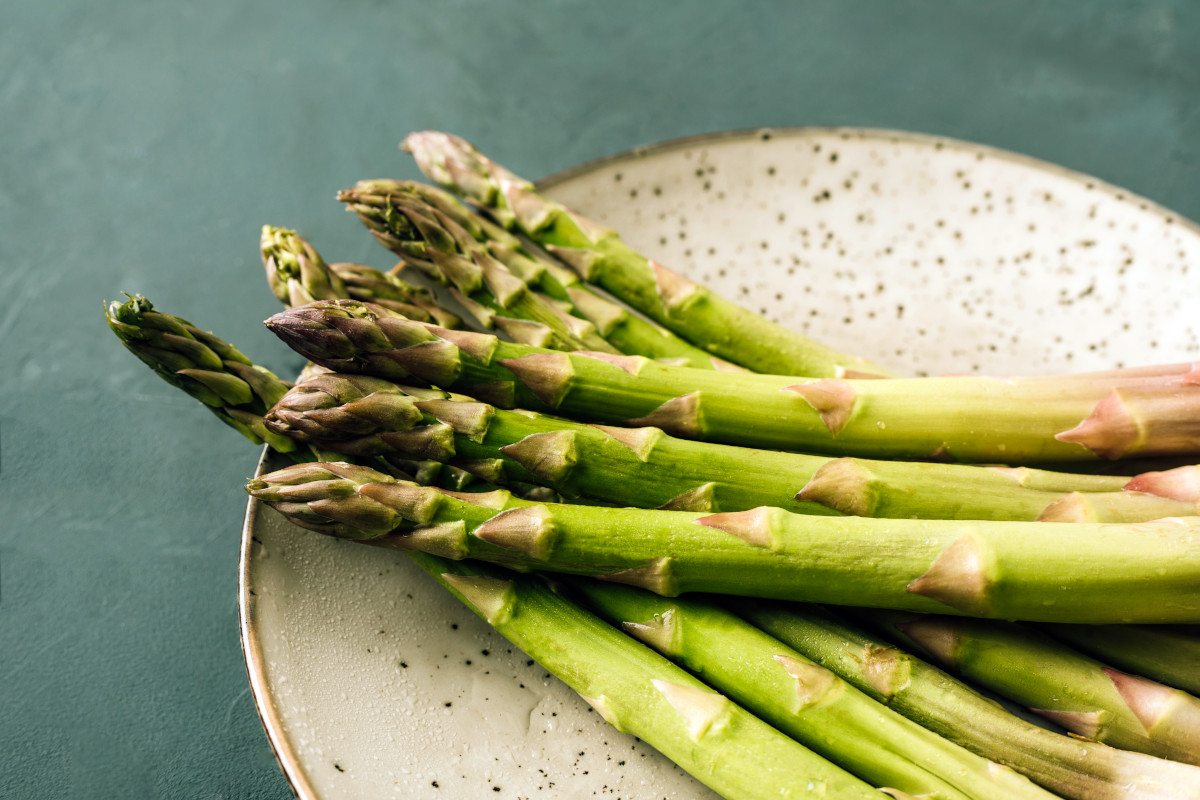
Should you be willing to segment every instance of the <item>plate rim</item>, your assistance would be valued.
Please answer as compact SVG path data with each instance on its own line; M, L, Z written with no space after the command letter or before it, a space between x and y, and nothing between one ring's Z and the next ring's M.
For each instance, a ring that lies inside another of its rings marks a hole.
M244 661L256 712L267 736L272 753L292 791L301 800L319 800L319 796L288 737L268 683L265 661L253 621L256 596L250 587L251 555L253 540L253 526L266 506L258 498L251 496L248 500L243 520L241 540L239 549L238 590L239 635ZM253 474L255 478L263 473L267 463L278 456L267 445L263 445Z
M644 157L714 142L742 139L769 139L776 136L797 138L834 135L844 138L872 139L930 145L936 150L951 149L981 154L986 157L1022 165L1089 185L1092 191L1103 191L1119 200L1136 202L1140 210L1159 215L1169 224L1178 225L1200 235L1200 222L1129 189L1088 173L1034 156L975 141L928 133L887 128L848 126L767 126L754 128L741 128L682 136L632 148L596 158L559 170L533 182L538 189L545 190L581 175L609 165L633 161Z
M539 189L550 189L571 179L611 165L635 161L645 157L706 144L745 139L769 139L776 136L798 138L834 135L840 137L911 143L932 146L935 150L953 149L1025 166L1087 185L1091 190L1103 192L1118 200L1135 202L1140 210L1163 217L1164 221L1190 231L1200 238L1200 223L1137 193L1087 173L1036 157L994 146L957 138L896 129L849 126L770 126L753 128L742 128L689 135L638 146L583 162L552 173L534 182ZM250 588L252 529L265 506L258 499L250 497L246 507L239 550L238 586L239 637L254 704L272 751L292 791L299 800L321 800L285 730L268 684L262 652L253 620L255 597ZM255 470L255 478L262 473L265 465L274 455L268 446L263 445Z

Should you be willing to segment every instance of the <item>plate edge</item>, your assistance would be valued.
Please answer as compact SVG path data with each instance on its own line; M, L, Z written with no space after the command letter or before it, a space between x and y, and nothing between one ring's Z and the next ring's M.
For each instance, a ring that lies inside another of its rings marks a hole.
M1144 204L1146 210L1168 219L1200 236L1200 223L1138 193L1090 174L1046 160L996 146L940 135L896 129L844 126L770 126L695 134L638 146L590 160L550 174L534 182L537 189L551 191L559 184L597 169L647 156L716 142L783 137L799 138L835 135L845 138L872 139L897 142L904 141L983 154L990 157L1027 166L1081 183L1092 183L1092 189L1112 196L1116 199Z
M252 543L252 528L265 506L253 496L248 501L243 522L238 571L239 632L244 663L256 711L274 756L293 793L299 800L320 800L287 736L280 716L271 699L261 647L254 628L254 613L255 597L250 589L250 555ZM264 446L254 472L255 476L261 475L273 454L268 446Z

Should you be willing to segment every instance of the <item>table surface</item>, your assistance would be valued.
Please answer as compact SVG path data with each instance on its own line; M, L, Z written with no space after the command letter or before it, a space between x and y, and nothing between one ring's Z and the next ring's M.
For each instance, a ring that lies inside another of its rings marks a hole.
M1192 2L956 4L927 2L758 3L410 2L238 2L176 3L0 0L0 298L0 474L0 796L7 798L111 797L284 798L290 796L254 710L238 640L235 586L242 485L256 461L254 449L135 361L104 327L101 302L132 291L241 345L253 358L286 375L300 366L258 323L277 309L262 280L256 244L262 223L297 228L328 254L385 267L392 261L333 200L334 192L363 177L419 177L395 146L406 131L430 128L462 134L523 175L534 177L644 143L725 129L807 125L867 126L937 133L1020 151L1099 176L1197 219L1200 208L1200 7Z

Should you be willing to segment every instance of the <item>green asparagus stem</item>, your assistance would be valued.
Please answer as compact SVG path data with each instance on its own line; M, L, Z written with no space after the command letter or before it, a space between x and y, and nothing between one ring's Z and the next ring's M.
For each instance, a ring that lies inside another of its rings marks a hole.
M880 794L839 767L809 751L650 650L547 588L538 579L505 573L474 562L453 562L414 552L417 563L506 638L574 690L618 730L636 736L657 749L689 773L730 800L764 800L780 798L878 798Z
M1070 649L1027 627L997 622L982 622L939 616L913 616L874 611L869 614L853 614L855 621L900 637L902 643L917 646L957 674L1033 710L1081 736L1127 750L1133 750L1200 766L1200 701L1186 693L1140 677L1124 674Z
M365 180L338 195L383 244L443 282L447 279L433 257L427 231L439 214L456 225L445 230L465 233L503 264L549 305L573 316L563 317L563 322L584 340L587 349L638 355L702 369L739 369L691 345L661 327L648 322L602 297L554 258L469 209L445 191L412 181ZM418 219L422 227L415 227L401 209L424 209ZM490 309L478 306L477 314L487 319ZM436 239L447 243L455 239L449 235Z
M451 286L455 297L486 328L498 327L517 341L560 349L586 349L617 353L589 324L577 319L578 325L570 325L571 319L530 288L524 279L495 257L455 220L438 208L425 202L393 181L362 182L354 189L342 191L338 197L357 213L378 240L441 283Z
M1067 622L1194 622L1200 620L1200 599L1194 590L1200 578L1200 522L1177 519L1128 525L893 520L797 515L775 508L713 514L536 503L515 500L506 492L452 495L368 475L339 476L336 464L296 471L281 470L252 482L250 491L302 525L353 538L385 537L380 544L492 561L521 569L539 569L595 576L644 588L666 596L698 591L1010 619Z
M1053 637L1097 659L1126 671L1152 679L1196 695L1200 695L1200 636L1196 632L1169 626L1110 626L1046 625L1041 628Z
M811 660L730 613L702 600L668 600L638 589L594 581L578 580L570 584L600 615L669 658L773 726L875 786L895 788L913 796L1009 800L1024 797L1048 798L1052 796L1019 774L977 756L883 706Z
M105 309L107 323L127 349L167 382L201 402L221 420L256 444L267 443L283 454L295 451L300 447L292 438L274 433L263 424L262 414L282 398L290 385L262 367L255 365L233 346L211 333L203 331L181 318L156 311L150 301L141 295L132 295L125 303L111 302Z
M506 342L486 334L450 332L405 319L382 308L346 301L323 301L283 312L268 319L266 325L299 353L337 372L357 372L402 381L411 376L446 389L457 390L499 406L554 411L584 420L660 428L675 435L737 445L878 458L925 458L992 463L1051 461L1194 452L1200 442L1200 386L1182 374L1123 377L1080 375L1059 377L1006 379L965 377L857 381L727 373L668 366L642 358L590 353L566 353Z
M892 376L886 369L819 344L771 322L728 301L629 248L613 230L598 225L539 195L532 183L514 175L482 155L464 140L443 133L412 133L404 143L428 178L489 210L507 227L517 227L540 244L556 247L555 252L569 262L585 280L594 282L646 316L717 356L762 373L841 378L849 374L878 377Z
M675 439L655 428L634 429L587 425L535 412L505 411L460 395L402 386L367 376L326 373L298 383L266 414L266 424L277 433L316 443L333 452L399 454L449 461L501 486L513 480L542 483L569 497L587 497L625 505L696 511L742 511L761 506L775 506L800 513L884 517L1131 522L1198 514L1196 504L1135 492L1080 492L1088 489L1121 487L1129 478L1085 476L1036 470L1021 471L964 465L836 459ZM1021 483L1069 488L1068 493L1025 488Z
M773 603L738 599L733 606L749 621L876 699L926 727L993 761L1014 768L1055 793L1079 800L1125 800L1129 798L1200 799L1200 768L1060 735L1020 719L952 677L884 641L845 624L822 609L806 605Z

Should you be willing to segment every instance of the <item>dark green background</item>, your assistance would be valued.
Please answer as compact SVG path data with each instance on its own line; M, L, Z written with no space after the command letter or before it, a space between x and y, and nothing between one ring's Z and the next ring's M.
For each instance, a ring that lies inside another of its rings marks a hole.
M289 792L254 713L238 642L235 585L242 482L254 468L254 449L132 359L104 327L100 301L130 290L237 343L251 356L286 374L299 366L260 326L277 305L264 286L255 246L262 223L296 227L334 260L392 263L332 197L358 178L417 175L395 145L410 129L437 128L467 136L500 161L530 177L655 140L733 128L802 125L858 125L940 133L1017 150L1101 176L1196 219L1200 213L1200 3L715 2L385 2L375 0L175 3L0 0L0 537L0 796L7 798L108 797L284 798Z

